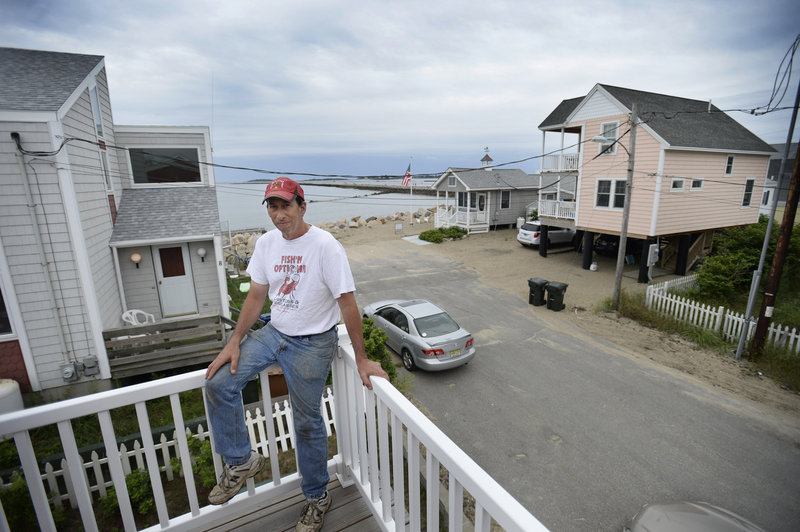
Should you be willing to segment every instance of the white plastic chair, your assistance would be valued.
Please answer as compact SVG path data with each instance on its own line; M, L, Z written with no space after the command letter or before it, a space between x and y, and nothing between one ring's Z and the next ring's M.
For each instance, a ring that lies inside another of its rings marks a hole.
M155 319L154 315L137 309L132 309L127 311L122 314L122 320L127 324L135 326L140 325L144 325L150 323L155 323Z

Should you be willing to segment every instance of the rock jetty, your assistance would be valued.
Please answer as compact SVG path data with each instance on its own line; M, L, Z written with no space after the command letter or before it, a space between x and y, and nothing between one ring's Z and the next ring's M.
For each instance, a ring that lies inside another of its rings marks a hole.
M398 212L393 215L381 216L371 216L363 220L361 215L332 222L316 224L319 228L323 229L335 235L337 232L360 228L370 228L393 222L400 222L407 221L413 216L414 220L423 223L427 223L434 219L434 210L421 208L414 212ZM243 271L253 252L256 240L267 231L263 229L250 229L235 233L229 239L227 234L223 234L222 242L224 251L225 262L229 271Z

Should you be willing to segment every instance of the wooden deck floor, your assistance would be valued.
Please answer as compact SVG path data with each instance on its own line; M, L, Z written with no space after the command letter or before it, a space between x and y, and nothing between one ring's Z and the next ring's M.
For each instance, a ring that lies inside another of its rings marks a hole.
M380 529L368 507L361 497L359 491L354 485L346 488L342 487L337 480L332 480L328 486L328 492L333 498L331 507L326 513L322 532L346 531L351 532L372 532ZM282 532L293 531L302 511L305 499L301 493L297 493L250 514L242 516L218 526L214 531L257 532Z

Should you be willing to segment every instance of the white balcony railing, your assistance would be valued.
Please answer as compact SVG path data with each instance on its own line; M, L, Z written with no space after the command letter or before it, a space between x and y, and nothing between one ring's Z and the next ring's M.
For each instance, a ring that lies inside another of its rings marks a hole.
M461 207L455 208L451 206L443 208L441 207L436 210L435 219L435 228L456 226L466 229L471 233L482 232L488 232L489 226L486 211L469 210Z
M559 153L557 154L550 154L542 156L541 170L545 172L556 172L577 171L579 166L580 153Z
M340 349L333 365L334 420L338 452L328 463L329 472L336 474L343 485L355 484L382 530L421 530L423 505L427 510L424 516L428 530L439 530L439 502L446 499L448 530L463 530L465 494L474 506L474 530L488 532L493 522L508 531L545 531L545 527L445 435L386 380L374 379L372 392L362 386L348 338L340 326ZM89 484L98 478L89 474L76 444L72 420L89 416L97 419L102 435L108 468L125 530L137 530L110 411L134 404L142 439L142 444L159 522L147 530L193 530L249 513L299 489L300 478L296 472L280 472L274 423L264 423L265 430L250 431L252 445L268 457L272 480L257 486L249 478L246 490L223 506L200 505L192 474L184 475L187 513L169 516L156 448L153 439L146 401L168 397L176 428L185 426L179 393L204 387L203 370L23 410L0 416L0 435L13 436L40 529L55 530L52 510L30 434L33 429L56 424L67 464L66 481L70 483L85 531L99 529L93 509L100 490ZM191 470L191 459L186 432L176 429L177 455L185 472ZM273 411L267 371L259 376L265 412ZM9 530L5 516L16 508L0 508L0 529ZM213 455L217 476L221 469L221 458ZM445 470L446 485L440 484L440 471Z
M576 202L572 201L544 200L540 200L538 208L538 212L539 216L575 220L576 214Z

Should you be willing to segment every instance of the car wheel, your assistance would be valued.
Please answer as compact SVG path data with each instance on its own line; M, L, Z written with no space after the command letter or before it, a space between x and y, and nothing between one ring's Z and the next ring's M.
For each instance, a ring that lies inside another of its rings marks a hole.
M406 370L410 371L414 371L416 369L416 365L414 362L413 357L410 352L407 348L403 348L401 354L402 361L404 366Z

